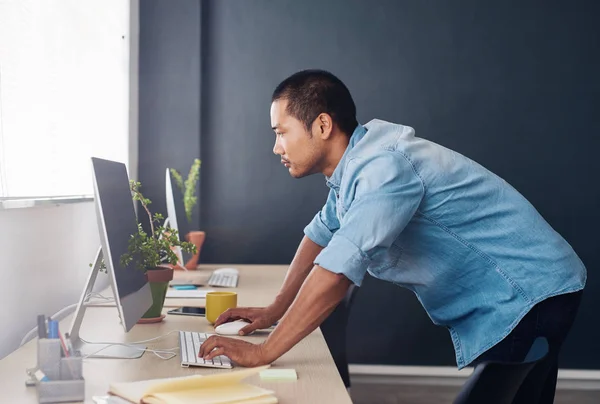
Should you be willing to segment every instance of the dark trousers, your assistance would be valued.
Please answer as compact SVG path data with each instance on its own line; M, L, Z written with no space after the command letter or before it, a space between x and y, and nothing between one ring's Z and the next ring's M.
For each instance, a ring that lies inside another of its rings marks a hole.
M543 336L548 340L549 350L547 357L533 368L519 390L513 404L550 404L554 402L558 368L558 355L573 323L581 300L582 291L549 298L535 305L510 334L499 343L478 357L473 365L483 361L514 362L522 362L536 337Z
M355 285L351 285L345 297L323 323L320 327L324 337L339 373L346 387L350 388L350 378L347 358L346 339L347 334L346 331L350 310L353 300L358 289Z

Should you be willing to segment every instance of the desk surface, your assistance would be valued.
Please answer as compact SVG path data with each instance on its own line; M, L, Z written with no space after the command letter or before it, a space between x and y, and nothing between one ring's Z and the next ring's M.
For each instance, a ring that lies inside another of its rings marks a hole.
M318 328L273 364L272 368L295 368L298 374L298 380L294 382L263 382L256 376L249 378L248 382L273 390L281 403L352 403L338 373L321 332ZM88 358L84 360L84 377L86 381L86 403L93 403L92 396L105 395L110 382L129 381L231 371L227 370L204 368L181 368L178 356L169 360L163 360L148 351L141 358L132 360ZM214 332L212 327L204 318L168 315L163 322L156 324L137 325L128 333L123 332L115 306L88 308L82 327L81 336L91 342L133 342L164 335L175 330L184 330L204 332ZM36 338L0 361L0 379L2 383L2 402L21 403L37 403L35 387L25 387L25 369L36 365ZM283 280L287 266L231 265L241 270L238 288L234 289L238 294L238 306L263 306L271 302ZM202 265L198 271L176 272L176 279L191 278L206 279L212 270L220 266ZM148 348L178 348L178 334L174 332L157 341L148 344ZM185 304L203 306L204 300L196 299L169 299L169 306ZM252 342L259 342L268 335L262 332L243 338ZM69 329L71 318L69 317L60 323L63 332Z

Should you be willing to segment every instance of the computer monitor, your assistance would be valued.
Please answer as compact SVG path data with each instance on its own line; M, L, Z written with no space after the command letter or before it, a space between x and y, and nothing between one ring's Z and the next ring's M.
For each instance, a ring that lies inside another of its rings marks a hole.
M80 337L79 332L85 311L87 298L91 292L100 268L100 263L103 259L113 292L116 306L125 332L129 331L152 305L152 296L149 284L143 271L137 268L133 262L126 266L121 265L120 258L128 249L130 236L138 231L135 211L126 166L122 163L92 157L92 166L95 203L101 247L98 253L87 283L79 303L69 336L75 346L85 355L99 351L93 356L128 358L138 357L143 354L145 346L107 345L103 347L98 344L84 344Z
M175 205L175 198L173 192L170 169L167 167L165 177L165 191L166 195L167 217L165 221L165 225L175 230L179 233L179 228L177 219L177 215ZM178 245L173 249L178 259L178 264L183 267L184 265L182 250Z
M167 225L178 232L179 238L181 240L185 239L182 234L185 234L185 223L178 222L178 216L177 212L179 212L179 217L185 217L185 210L181 193L173 187L173 183L170 170L167 167L165 177L165 189L166 197L167 217L165 223L165 227ZM185 263L191 258L191 254L185 252L179 247L175 247L174 250L178 258L178 264L185 268Z

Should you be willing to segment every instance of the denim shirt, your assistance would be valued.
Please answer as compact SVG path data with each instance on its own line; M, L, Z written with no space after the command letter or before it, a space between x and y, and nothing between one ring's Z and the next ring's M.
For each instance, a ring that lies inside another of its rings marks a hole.
M326 203L304 230L307 237L324 248L316 258L314 263L332 272L342 274L359 286L367 273L413 291L434 323L448 328L454 345L458 369L463 368L510 333L526 313L537 303L549 297L583 289L586 281L586 269L569 244L553 229L521 194L505 181L467 157L433 142L417 137L411 127L375 120L357 127L340 162L327 182L330 190Z

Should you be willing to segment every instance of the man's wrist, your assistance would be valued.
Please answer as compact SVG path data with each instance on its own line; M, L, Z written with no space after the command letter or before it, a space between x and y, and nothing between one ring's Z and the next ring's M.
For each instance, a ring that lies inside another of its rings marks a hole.
M283 316L287 310L287 305L281 301L277 299L275 299L275 300L272 304L267 307L268 311L273 315L273 322L280 320Z
M260 353L261 363L265 365L270 364L275 361L278 357L279 356L274 355L272 351L271 352L268 346L268 340L258 344L259 351Z

